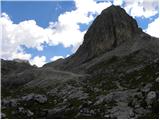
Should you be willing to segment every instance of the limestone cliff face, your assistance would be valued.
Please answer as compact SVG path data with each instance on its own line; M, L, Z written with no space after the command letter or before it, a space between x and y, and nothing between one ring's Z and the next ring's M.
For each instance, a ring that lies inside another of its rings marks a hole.
M128 41L132 39L132 41L134 37L142 31L139 29L137 24L135 20L125 12L126 11L118 6L110 6L110 7L102 11L102 13L97 17L88 30L84 37L84 41L82 45L80 47L75 54L74 57L79 57L79 61L82 62L84 62L101 54L111 50L122 44L123 42Z
M136 20L134 19L125 12L125 10L118 6L113 5L108 8L104 9L99 16L96 17L96 18L93 22L84 36L84 40L82 44L78 49L75 54L63 60L59 60L55 62L47 63L49 64L44 65L44 67L52 67L56 69L65 70L70 70L75 71L75 69L78 71L85 70L86 66L83 68L79 68L79 67L91 62L91 60L92 60L97 57L98 58L104 54L110 54L110 52L114 52L112 55L122 54L126 51L128 52L132 52L136 51L140 49L144 49L149 51L158 52L158 39L150 36L145 33L139 28L138 27Z

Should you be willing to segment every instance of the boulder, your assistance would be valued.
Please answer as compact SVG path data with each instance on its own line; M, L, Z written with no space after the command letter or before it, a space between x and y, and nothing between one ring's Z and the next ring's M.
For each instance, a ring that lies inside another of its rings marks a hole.
M25 96L22 97L22 100L27 102L33 100L35 95L36 94L32 93L30 94L29 94Z
M144 85L146 86L142 88L141 91L145 93L149 92L153 85L150 83L146 84L148 85Z
M27 102L30 101L37 101L39 103L43 103L47 102L47 97L44 95L36 94L33 93L29 94L25 96L22 97L22 100Z
M156 98L156 92L155 91L151 91L147 94L146 101L148 105L149 105L153 103L153 102Z
M6 118L6 114L1 112L1 117L2 119Z
M47 102L48 99L47 98L45 95L35 95L34 98L34 100L38 102L39 103L43 103Z

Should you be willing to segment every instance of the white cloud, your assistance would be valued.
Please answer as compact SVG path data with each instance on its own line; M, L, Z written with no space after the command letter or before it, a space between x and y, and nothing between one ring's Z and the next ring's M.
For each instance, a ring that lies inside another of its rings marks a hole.
M44 56L39 57L41 56L39 56L38 56L34 57L34 58L30 60L30 64L33 65L37 65L38 67L42 67L46 62L46 57Z
M55 61L61 58L65 58L62 56L55 56L50 59L51 61Z
M4 59L13 59L17 58L21 59L30 59L32 55L25 53L26 52L22 49L22 45L28 48L35 48L38 50L43 50L43 43L46 43L53 46L60 44L64 45L64 47L68 47L73 46L73 52L75 52L83 40L83 37L86 31L81 32L79 23L84 24L89 24L94 18L93 14L98 14L105 8L111 5L111 3L109 2L97 3L95 1L91 0L84 1L80 0L75 0L76 9L69 12L66 12L60 15L57 22L50 22L50 24L47 28L43 28L37 25L35 20L29 20L23 21L17 24L13 23L12 21L6 13L2 13L1 15L0 22L0 26L2 26L2 31L0 31L2 35L2 39L1 41L3 44L1 50L1 57Z
M155 19L152 23L149 24L147 29L145 30L144 31L149 34L155 37L159 37L160 34L159 30L160 22L160 18Z
M114 0L113 3L115 5L117 5L121 6L123 4L123 0Z
M1 16L9 20L10 18L6 13L2 13Z
M2 13L0 20L0 25L2 28L1 35L2 33L2 41L1 39L2 44L1 53L1 57L5 59L11 59L18 58L22 57L22 59L24 58L29 59L30 57L30 55L25 53L22 48L21 45L23 45L29 48L36 48L39 50L43 50L43 48L42 43L47 42L48 39L46 35L45 34L45 30L37 25L36 26L36 22L34 20L30 20L21 22L18 24L14 24L6 13Z
M71 55L67 54L66 57L69 57Z
M78 24L88 24L94 19L94 15L96 14L100 14L101 11L105 8L109 7L112 4L109 2L96 3L95 1L91 0L83 1L85 0L75 0L75 3L76 9L69 12L66 12L62 14L58 17L58 21L56 23L52 23L49 28L54 28L54 30L55 30L53 34L50 34L49 39L50 46L51 45L53 45L61 43L62 44L66 47L73 46L73 52L75 52L79 46L83 41L83 37L86 31L81 32L80 29L80 25ZM49 30L48 29L48 34L49 32L51 33L53 31Z
M106 0L106 2L102 2L98 3L96 1L92 0L86 0L88 1L80 0L74 0L75 2L75 4L77 8L76 12L77 10L77 13L81 14L80 13L84 15L82 16L87 16L85 15L89 12L96 13L100 14L102 10L110 6L111 4L111 2L107 2Z
M125 0L124 3L124 7L127 12L132 16L135 17L135 16L139 17L143 17L148 18L157 14L158 12L158 0Z
M55 61L61 58L63 59L69 57L71 55L67 54L64 58L64 56L52 56L54 57L50 58L50 61Z
M26 60L30 60L31 58L31 54L26 54L28 53L19 52L21 53L13 53L12 56L13 59L19 59Z
M2 27L2 32L3 38L2 40L8 41L13 45L24 45L29 48L37 48L38 50L42 50L43 48L43 46L41 44L48 40L47 36L45 34L45 30L37 25L36 26L36 22L34 20L30 20L21 22L18 24L13 24L13 22L9 19L5 17L2 17L0 20Z

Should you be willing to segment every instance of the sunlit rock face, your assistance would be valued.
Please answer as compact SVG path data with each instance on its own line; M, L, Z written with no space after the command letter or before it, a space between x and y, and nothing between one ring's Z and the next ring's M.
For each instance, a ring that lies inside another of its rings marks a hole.
M45 65L44 66L44 67L51 66L55 68L55 69L66 70L74 71L74 72L83 70L87 67L84 65L90 63L95 57L101 58L99 57L105 54L108 54L109 56L126 54L127 52L130 53L140 50L144 52L143 54L147 53L146 56L148 55L147 51L152 52L158 52L158 39L151 36L145 33L139 28L138 27L136 20L134 19L125 12L125 10L118 6L113 5L108 8L103 10L100 15L96 17L96 18L93 22L84 36L84 40L82 44L76 52L76 53L72 55L68 58L54 62L49 63ZM153 56L151 53L148 57ZM82 70L82 66L84 66L83 68Z
M135 37L135 35L139 34L141 30L139 29L137 24L135 20L130 16L121 8L118 6L110 6L110 7L102 11L102 13L97 17L88 30L84 37L84 41L80 48L78 50L75 56L78 55L82 57L82 56L86 56L86 61L89 59L99 55L103 53L113 49L118 46L122 44L123 42L128 41L134 37Z

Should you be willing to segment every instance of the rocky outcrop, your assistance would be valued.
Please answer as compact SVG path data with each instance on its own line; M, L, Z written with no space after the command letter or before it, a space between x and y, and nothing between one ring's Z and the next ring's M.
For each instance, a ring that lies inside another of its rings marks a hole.
M133 38L138 34L140 34L141 30L142 29L138 28L137 22L130 16L124 10L118 6L110 6L110 7L102 11L102 12L95 20L90 27L86 33L84 37L84 41L82 45L80 47L75 54L73 58L75 58L77 63L78 62L81 63L86 62L97 56L101 55L101 54L111 50L124 43L125 41L134 40Z
M123 9L118 6L113 6L113 5L108 8L102 11L102 12L93 22L84 36L84 40L82 44L78 49L75 54L63 60L60 60L46 64L44 67L51 67L51 66L55 69L70 71L75 72L81 72L83 73L87 67L91 64L97 64L94 62L102 61L101 58L106 60L107 59L111 57L109 56L115 56L126 55L131 54L137 51L141 51L141 56L149 57L155 59L155 54L158 55L158 39L150 36L142 31L141 28L138 28L137 22L130 16L126 13L124 9Z
M30 101L35 101L39 103L43 103L47 102L47 97L44 95L38 95L40 94L36 95L32 93L33 94L26 95L28 96L24 96L23 95L22 100L27 102Z

